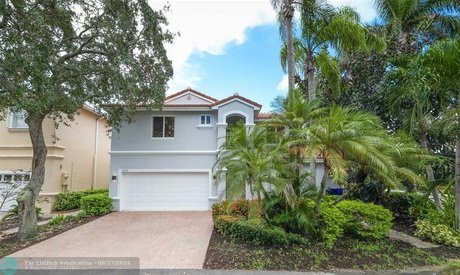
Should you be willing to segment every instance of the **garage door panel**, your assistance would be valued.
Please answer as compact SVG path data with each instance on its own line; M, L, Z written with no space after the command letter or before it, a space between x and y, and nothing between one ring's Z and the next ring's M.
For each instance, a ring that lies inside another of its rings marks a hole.
M144 210L157 211L209 210L209 174L202 172L179 172L173 173L146 172L144 173L124 173L121 187L122 199L122 210L135 210L140 211Z

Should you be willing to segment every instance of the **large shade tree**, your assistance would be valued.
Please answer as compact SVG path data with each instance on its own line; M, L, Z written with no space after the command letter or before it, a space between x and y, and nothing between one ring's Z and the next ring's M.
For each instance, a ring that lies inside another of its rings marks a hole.
M96 0L30 0L1 0L0 5L0 86L0 111L5 115L8 111L25 111L27 123L33 148L32 173L30 181L18 196L19 220L19 239L33 237L37 231L35 203L44 182L45 166L47 150L41 125L45 118L54 119L57 124L68 119L72 119L79 107L89 103L97 109L103 104L121 103L124 107L114 107L108 110L108 116L112 125L116 127L133 113L138 103L142 102L152 107L160 107L163 102L167 82L173 74L171 63L167 58L164 43L171 42L173 35L165 29L167 22L162 11L154 11L145 0Z

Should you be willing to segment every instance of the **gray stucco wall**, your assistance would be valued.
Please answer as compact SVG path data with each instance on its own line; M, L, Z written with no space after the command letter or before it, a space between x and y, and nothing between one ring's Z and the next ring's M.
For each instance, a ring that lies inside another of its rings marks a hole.
M217 111L190 112L186 111L177 112L165 111L160 112L140 111L134 117L134 123L123 125L119 132L114 131L112 135L112 151L200 151L217 150L217 129L215 125L217 122ZM152 117L155 116L175 116L175 129L174 138L152 138ZM211 114L211 127L197 127L200 123L200 114Z

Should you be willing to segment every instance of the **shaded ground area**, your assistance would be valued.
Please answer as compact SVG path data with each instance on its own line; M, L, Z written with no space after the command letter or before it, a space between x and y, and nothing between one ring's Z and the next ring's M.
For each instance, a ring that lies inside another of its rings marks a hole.
M319 244L314 243L303 245L280 247L282 246L259 246L250 244L228 241L214 231L208 249L204 265L204 269L233 269L311 271L320 270L332 271L337 270L392 270L424 267L441 265L446 263L448 259L460 259L460 248L446 247L427 249L420 249L403 242L394 240L387 240L367 242L345 237L337 243L333 249L327 249Z
M93 221L98 218L92 217L88 217L77 220L68 220L60 224L52 226L51 225L39 226L39 232L35 238L22 242L17 239L16 234L12 234L0 236L0 258L4 257L19 250L30 246L51 238L64 232L77 227L86 223Z

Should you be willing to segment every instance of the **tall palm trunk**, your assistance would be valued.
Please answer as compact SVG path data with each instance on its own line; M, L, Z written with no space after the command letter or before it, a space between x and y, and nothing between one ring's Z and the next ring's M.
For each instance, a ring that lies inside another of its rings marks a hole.
M35 204L44 181L45 171L45 165L47 150L43 135L42 124L45 116L39 115L29 115L26 121L29 127L29 131L33 149L32 168L32 174L29 182L25 188L20 192L17 198L19 219L18 239L23 240L33 237L37 232L37 218L35 210Z
M294 52L293 45L293 23L294 9L292 5L292 0L284 0L283 11L282 10L283 15L283 19L286 27L287 50L287 54L288 76L288 85L289 93L291 93L295 87L294 78L294 55L293 50Z
M438 210L438 211L442 211L442 206L439 194L435 186L431 191L433 198L433 199ZM428 152L428 146L425 131L421 130L420 133L420 140L421 146L424 151ZM428 180L430 183L434 183L435 179L433 169L432 167L429 163L426 167L426 172Z
M457 230L460 230L460 134L457 134L456 141L456 145L455 166L455 214L456 220L455 224ZM458 123L460 124L460 119Z
M320 188L317 199L316 200L314 211L313 211L315 216L316 215L318 214L320 205L323 198L325 194L327 184L327 180L329 173L329 168L325 161L324 163L324 174L323 174Z
M457 133L456 139L455 162L455 225L457 230L460 230L460 133ZM460 94L459 92L457 99L458 104L457 109L458 107L457 116L457 127L460 127Z
M315 75L314 58L312 53L307 53L307 56L304 62L304 79L307 79L307 84L308 98L311 100L315 98L316 97L316 93L315 89L316 89ZM311 180L316 186L316 156L315 156L310 159L310 166Z
M305 61L304 68L305 80L306 78L308 83L307 87L308 93L308 97L310 100L316 98L316 93L315 89L316 89L315 68L315 63L313 53L309 52L308 51Z

